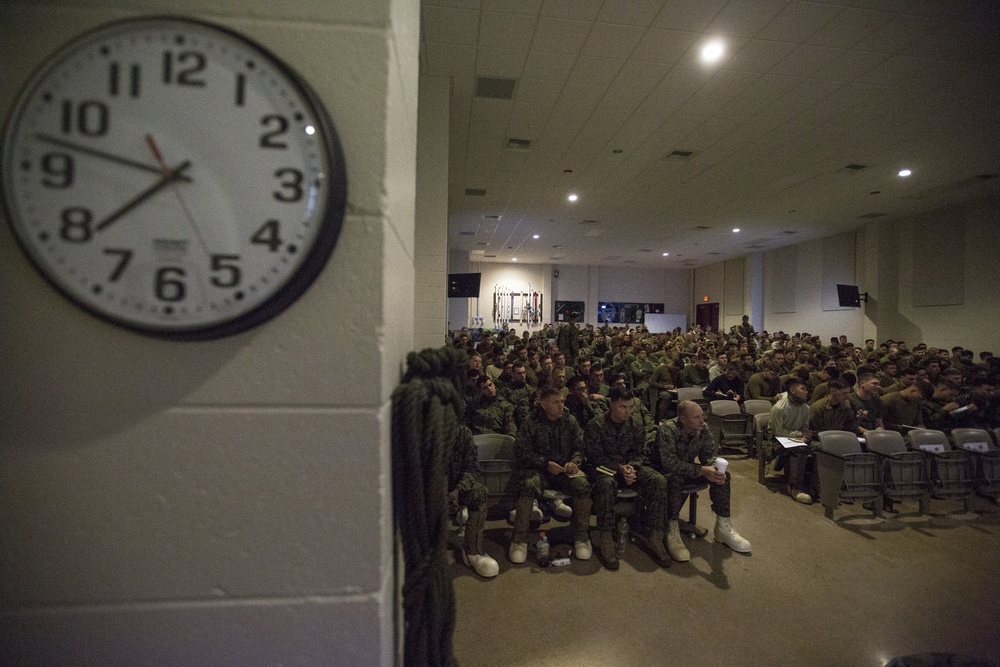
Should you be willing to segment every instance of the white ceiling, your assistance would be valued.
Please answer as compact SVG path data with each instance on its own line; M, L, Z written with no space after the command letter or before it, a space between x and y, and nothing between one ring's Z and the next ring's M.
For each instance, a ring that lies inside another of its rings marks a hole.
M954 205L1000 191L1000 166L1000 3L992 0L422 0L421 74L452 78L449 161L449 248L474 252L473 260L687 268L856 228L874 219L888 220ZM512 101L475 97L477 76L516 79ZM721 63L708 67L698 61L702 44L718 36L727 42ZM532 141L530 150L508 150L510 138ZM676 149L695 152L686 160L663 159ZM466 196L466 189L486 190L486 196ZM896 175L904 166L914 172L906 180Z

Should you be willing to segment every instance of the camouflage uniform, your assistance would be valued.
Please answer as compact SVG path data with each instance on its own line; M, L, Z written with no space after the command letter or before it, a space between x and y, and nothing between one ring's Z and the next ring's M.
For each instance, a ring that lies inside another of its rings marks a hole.
M677 521L685 498L681 488L686 485L704 480L700 472L701 465L711 466L716 458L716 443L707 424L694 434L684 434L677 418L662 423L659 428L655 449L651 451L654 465L662 470L667 479L669 488L668 517L670 521ZM730 517L730 475L727 470L725 483L721 485L709 483L709 489L713 512L720 517ZM700 461L700 465L695 463L695 457Z
M590 476L593 486L593 497L598 529L602 531L611 531L615 524L614 506L618 488L627 488L620 472L612 476L595 471L596 467L603 466L617 471L621 465L629 464L636 470L637 478L635 483L639 492L649 505L654 530L666 530L667 482L662 475L651 467L645 454L646 444L645 431L633 419L621 425L613 422L608 412L588 423L584 436L588 464L592 466Z
M559 419L549 420L541 407L536 407L528 418L521 426L514 444L515 461L517 469L518 508L515 514L513 537L514 544L527 542L527 529L529 524L531 500L540 498L545 489L552 488L568 494L574 499L573 523L575 537L586 541L592 504L590 484L584 476L569 478L566 474L551 475L548 470L548 462L553 461L561 465L570 462L580 465L583 461L582 442L583 433L575 418L565 411Z
M473 434L496 433L508 435L516 437L517 433L514 410L514 406L497 397L482 399L476 402L470 403L466 413L466 422Z
M488 508L488 490L479 480L479 472L478 451L473 439L473 433L465 426L459 424L448 473L448 490L457 492L458 505L467 507L469 514L466 526L464 549L469 555L485 553L482 542Z
M594 401L589 401L585 402L581 399L577 398L574 394L570 394L566 399L565 404L566 408L575 419L580 426L584 427L600 413L594 406Z

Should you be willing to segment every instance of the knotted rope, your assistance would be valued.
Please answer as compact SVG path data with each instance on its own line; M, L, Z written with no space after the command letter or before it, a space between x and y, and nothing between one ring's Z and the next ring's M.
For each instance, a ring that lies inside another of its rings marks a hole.
M446 347L409 353L407 373L392 395L392 436L393 496L396 523L401 534L405 567L403 591L404 639L404 664L409 667L442 667L456 665L452 650L452 637L455 625L455 607L454 592L446 561L448 469L464 403L461 387L466 366L466 354L461 350Z

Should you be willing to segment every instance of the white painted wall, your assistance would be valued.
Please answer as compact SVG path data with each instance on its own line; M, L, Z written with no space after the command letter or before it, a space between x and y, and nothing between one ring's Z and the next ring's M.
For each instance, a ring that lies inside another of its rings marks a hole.
M448 149L450 82L447 77L420 77L416 185L416 223L418 232L415 237L414 349L442 346L445 342L449 306L447 297L448 231Z
M414 203L419 16L417 3L394 0L346 0L339 2L240 0L135 0L0 2L0 114L6 117L17 92L45 56L77 34L112 19L143 13L188 15L214 21L260 41L299 71L316 88L340 131L348 173L348 212L336 252L316 283L280 317L247 333L217 341L184 344L146 338L104 323L78 310L52 290L28 264L3 221L0 227L0 375L5 386L0 403L0 664L273 664L390 665L395 663L396 591L390 486L389 401L407 351L413 348Z

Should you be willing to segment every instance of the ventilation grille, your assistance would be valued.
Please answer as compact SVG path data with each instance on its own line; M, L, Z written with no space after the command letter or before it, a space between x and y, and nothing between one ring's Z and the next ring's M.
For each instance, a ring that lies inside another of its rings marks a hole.
M665 161L688 161L696 152L689 150L676 150L664 155L661 159Z
M858 216L859 219L875 219L883 217L888 214L876 212L871 212L869 213Z
M461 231L459 236L475 236L476 234L475 232L471 231Z
M868 166L854 163L851 163L842 168L841 171L850 172L863 170Z
M705 225L699 225L694 228L694 229L701 230L706 230L711 229L711 226Z
M493 214L485 214L483 217L484 220L491 221L499 221L502 217L501 215Z
M480 189L468 188L464 191L466 196L473 196L482 197L486 196L486 189Z
M509 138L506 146L507 150L518 151L528 151L531 149L532 141L525 139Z
M516 83L515 79L492 77L478 77L477 79L475 96L482 98L509 100L513 99Z
M599 224L599 220L587 219L580 222L582 223L579 224L586 225L595 225Z

